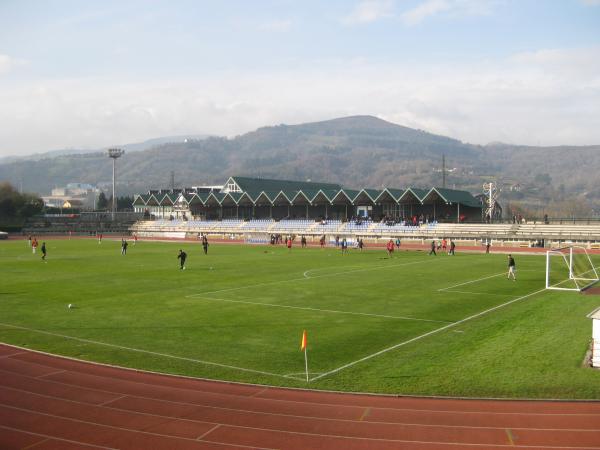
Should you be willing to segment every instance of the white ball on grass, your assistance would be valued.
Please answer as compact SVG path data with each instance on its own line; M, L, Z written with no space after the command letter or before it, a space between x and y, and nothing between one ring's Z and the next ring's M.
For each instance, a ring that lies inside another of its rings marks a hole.
M72 304L68 304L68 308L71 309L73 308L73 305Z

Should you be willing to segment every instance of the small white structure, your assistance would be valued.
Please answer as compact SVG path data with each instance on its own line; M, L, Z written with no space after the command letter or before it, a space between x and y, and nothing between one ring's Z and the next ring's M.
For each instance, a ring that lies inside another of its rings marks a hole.
M592 358L591 362L593 367L600 367L600 307L589 314L588 317L592 319Z

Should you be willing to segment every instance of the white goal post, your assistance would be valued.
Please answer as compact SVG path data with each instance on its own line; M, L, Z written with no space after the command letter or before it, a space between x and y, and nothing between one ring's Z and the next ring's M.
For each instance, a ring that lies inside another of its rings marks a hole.
M587 251L584 247L574 246L569 246L552 250L546 251L546 289L573 291L581 291L589 287L599 281L598 273Z

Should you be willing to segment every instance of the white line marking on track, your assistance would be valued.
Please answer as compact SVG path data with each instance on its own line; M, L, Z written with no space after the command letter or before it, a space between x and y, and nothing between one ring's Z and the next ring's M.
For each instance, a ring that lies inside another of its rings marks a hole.
M297 377L289 377L285 375L277 374L258 370L239 367L218 363L173 355L157 352L118 345L82 338L36 329L5 323L0 323L1 326L19 329L33 332L77 341L119 349L169 358L224 368L252 373L284 378L291 378L301 380Z
M282 308L303 310L339 314L356 315L373 317L394 319L441 323L452 323L454 322L429 319L425 319L406 316L397 316L369 313L354 312L348 311L324 309L276 304L238 300L225 299L210 297L196 296L195 299L211 301L256 305L260 306Z
M309 381L315 381L324 377L338 372L347 368L355 365L400 347L416 341L445 330L460 324L482 316L486 314L542 292L546 291L546 288L541 289L501 304L478 313L472 315L460 320L410 339L399 343L349 363L310 379Z
M467 416L478 415L484 413L488 415L503 417L507 416L546 417L576 417L595 418L600 416L600 414L590 413L555 413L533 412L502 412L483 410L471 410L467 411L447 409L395 408L380 406L373 406L374 410L391 411L437 413ZM169 404L201 407L222 411L247 412L264 415L280 417L313 418L313 416L287 413L262 411L258 412L254 409L248 409L219 406L204 402L190 402L160 399L159 402ZM454 428L465 429L505 429L503 427L468 425L454 425L433 424L418 422L390 422L378 420L371 420L370 423L401 425L415 425L425 427ZM88 403L56 396L34 392L15 387L1 386L0 389L21 392L25 395L55 399L65 402L90 406ZM263 401L278 403L305 405L313 407L315 403L308 401L303 401L270 397L260 397ZM363 407L359 405L346 405L338 403L318 403L319 406L325 406L355 410ZM219 393L220 396L238 398L246 398L255 397L274 387L268 387L250 396L234 394ZM318 420L355 423L355 419L346 419L322 416ZM145 416L169 418L168 416L152 413L137 411L136 414ZM135 399L156 400L156 397L151 397L127 394L126 396ZM130 412L131 410L124 409L108 404L102 408ZM90 391L114 394L114 392L96 388L86 387ZM594 431L587 429L559 428L563 431ZM179 420L190 422L203 422L205 421L180 417ZM50 382L57 385L72 387L74 385L55 381ZM549 429L523 427L522 429L537 430L544 431ZM199 392L194 389L176 388L177 390ZM136 381L137 384L148 385L148 383ZM215 392L201 390L213 394Z
M128 433L149 436L165 437L173 440L174 441L200 441L200 439L195 439L182 436L176 436L143 430L139 430L122 426L109 425L109 424L93 422L86 420L78 419L40 411L8 405L5 405L5 408L23 412L32 413L36 415L61 419L64 421L70 421L76 424L79 423L88 424L104 428L127 431ZM270 450L276 450L268 447L258 447L241 444L235 444L223 442L211 441L202 439L201 442L213 443L231 447L239 447L255 449ZM51 435L49 438L54 439Z
M53 440L63 442L95 448L106 450L119 450L114 447L108 447L96 445L88 443L83 443L80 441L76 441L48 435L18 428L11 427L3 425L0 425L0 428L8 430L15 431L19 433L23 433L44 438L44 441L37 442L32 445L36 446L48 441ZM30 448L34 447L26 447L22 449L24 450Z

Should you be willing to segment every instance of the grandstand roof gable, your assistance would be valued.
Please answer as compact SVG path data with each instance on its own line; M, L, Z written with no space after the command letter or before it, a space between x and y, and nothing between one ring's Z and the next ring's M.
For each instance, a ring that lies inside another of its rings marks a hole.
M398 202L399 198L403 195L404 191L400 189L384 188L379 194L376 199L378 203L387 199L389 200L390 199L394 202Z
M444 201L448 203L459 203L466 206L477 207L481 206L480 202L467 191L450 189L444 188L433 187L423 198L424 202L432 198L433 198L437 195Z
M298 191L307 189L338 190L342 188L339 184L329 183L319 183L307 181L302 181L280 180L234 176L230 178L239 186L242 191L268 191L273 192L288 191Z
M413 188L409 188L404 191L404 193L399 197L398 201L402 203L403 202L409 201L411 198L415 200L420 203L422 202L422 198L425 194L426 196L426 191L418 189ZM416 190L417 192L414 191Z
M134 206L138 206L142 205L145 206L146 204L147 198L150 196L144 195L139 195L139 194L135 196L133 204Z

